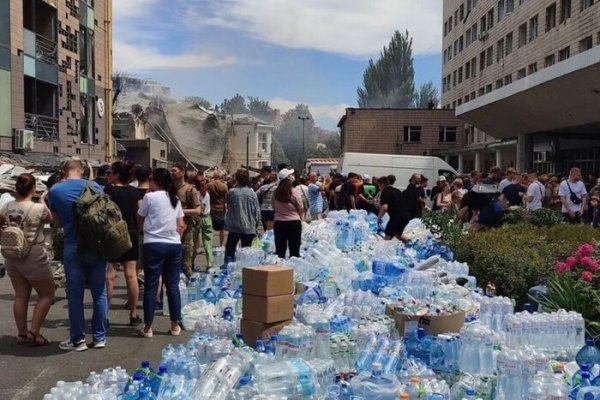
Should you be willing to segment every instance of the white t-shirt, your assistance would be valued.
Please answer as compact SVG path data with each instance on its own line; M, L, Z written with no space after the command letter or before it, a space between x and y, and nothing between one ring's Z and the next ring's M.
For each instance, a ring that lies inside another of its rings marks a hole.
M206 216L210 215L210 196L208 192L205 194L204 198L200 198L201 196L202 195L198 192L199 199L204 205L204 211L203 215Z
M181 244L181 238L177 230L177 219L185 217L179 200L174 209L168 195L165 191L158 191L156 192L148 192L143 198L141 206L138 211L139 215L145 218L143 227L144 237L144 243L158 243Z
M566 199L571 211L574 212L581 212L582 204L573 204L571 200L571 192L573 192L578 198L583 199L584 196L587 196L587 191L585 185L582 181L572 182L565 180L560 183L559 190L559 196L564 196ZM562 205L561 212L564 213L568 213L567 209Z
M502 192L504 188L512 183L512 181L507 178L504 178L500 183L498 187L498 192L502 193Z
M527 197L533 197L533 202L526 202L526 208L532 210L537 210L542 208L542 202L545 196L545 187L539 181L535 181L530 184L527 190Z

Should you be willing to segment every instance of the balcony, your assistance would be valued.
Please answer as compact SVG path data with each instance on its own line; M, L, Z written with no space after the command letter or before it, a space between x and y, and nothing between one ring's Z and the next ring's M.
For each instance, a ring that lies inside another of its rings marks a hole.
M33 131L36 139L45 140L55 140L59 138L59 119L41 115L25 113L25 129Z
M58 53L58 48L57 43L45 37L28 30L24 28L25 44L25 54L52 65L57 65Z

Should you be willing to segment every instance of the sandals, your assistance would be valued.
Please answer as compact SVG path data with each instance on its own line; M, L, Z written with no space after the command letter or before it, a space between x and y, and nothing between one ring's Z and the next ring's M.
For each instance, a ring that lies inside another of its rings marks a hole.
M35 339L35 337L34 336L30 336L31 332L26 333L28 334L22 335L18 335L17 337L16 344L19 345L31 344L34 343Z
M17 344L20 345L28 344L34 347L40 347L48 345L52 343L46 339L43 335L39 334L35 334L30 331L25 335L18 335L17 340Z

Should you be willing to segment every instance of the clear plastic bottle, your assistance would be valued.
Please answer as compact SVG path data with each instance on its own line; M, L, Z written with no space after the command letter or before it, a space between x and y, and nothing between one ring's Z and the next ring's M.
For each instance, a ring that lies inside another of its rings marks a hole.
M409 396L409 400L419 400L420 387L421 383L419 378L417 377L412 377L409 383L406 388L406 392Z

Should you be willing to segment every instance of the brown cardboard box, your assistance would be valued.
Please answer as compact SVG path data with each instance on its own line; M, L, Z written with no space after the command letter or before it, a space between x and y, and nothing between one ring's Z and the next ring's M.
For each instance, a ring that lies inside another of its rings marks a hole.
M241 333L242 333L244 342L250 347L254 347L257 338L261 337L265 340L270 340L270 335L279 333L284 326L289 325L292 321L290 320L279 322L267 324L259 322L242 319L241 322Z
M243 294L243 311L242 318L248 320L265 323L271 323L293 319L294 303L294 295L290 294L281 296L263 297Z
M386 315L393 316L396 324L396 327L400 335L405 337L418 328L424 328L428 334L437 335L447 333L458 333L464 324L465 318L465 312L460 312L450 315L430 316L406 315L399 311L394 309L393 305L386 305Z
M259 266L261 267L244 268L242 272L242 284L243 294L246 294L263 297L279 296L293 294L294 288L293 268L278 266Z

